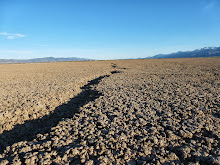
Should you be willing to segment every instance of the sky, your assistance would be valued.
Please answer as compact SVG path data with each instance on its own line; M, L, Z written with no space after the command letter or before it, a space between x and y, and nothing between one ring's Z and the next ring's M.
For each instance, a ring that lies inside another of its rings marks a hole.
M47 57L77 57L103 60L114 59L142 58L152 56L158 54L163 54L181 51L188 51L203 47L216 46L220 46L220 0L0 0L0 59L25 59Z

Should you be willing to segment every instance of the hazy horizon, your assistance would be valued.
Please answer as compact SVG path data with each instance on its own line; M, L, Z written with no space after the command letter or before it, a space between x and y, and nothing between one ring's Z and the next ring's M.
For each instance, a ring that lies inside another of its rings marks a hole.
M87 58L75 56L70 57L72 56L67 57L69 56L63 57L65 56L56 56L58 57L50 56L42 56L44 57L40 57L26 58L7 58L7 57L5 58L4 59L8 60L10 59L15 60L28 60L40 58L79 58L91 60L104 60L102 59L97 59ZM200 49L201 49L203 48L198 48L196 49L183 51L181 50L175 52L165 53L161 53L162 56L162 54L164 55L174 53L183 52L192 51ZM137 57L135 58L127 58L111 59L103 59L106 60L116 60L131 59L137 59L142 57ZM153 56L149 56L147 57L152 57L156 55L161 55L159 54L154 54ZM210 47L214 47L212 46L207 46L208 48ZM4 58L2 58L0 58L1 59L3 59ZM202 47L205 48L207 47Z
M116 59L141 58L147 57L159 54L166 54L181 51L190 51L205 47L216 47L220 46L220 1L214 0L194 0L178 1L172 0L164 1L160 0L138 1L126 0L115 1L117 0L105 1L98 0L90 1L86 0L78 1L63 0L46 1L40 0L36 1L20 0L19 1L13 0L9 1L3 0L0 3L0 17L1 21L0 32L0 59L27 59L49 57L73 57L95 59L99 60Z

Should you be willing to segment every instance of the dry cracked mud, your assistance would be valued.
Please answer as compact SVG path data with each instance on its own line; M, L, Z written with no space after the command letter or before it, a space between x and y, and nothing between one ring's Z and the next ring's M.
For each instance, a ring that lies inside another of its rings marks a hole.
M132 165L139 164L220 164L220 64L219 58L199 58L195 59L172 59L138 60L102 61L94 62L51 63L37 64L0 65L1 88L0 131L0 164L85 164L89 165L96 164L128 164ZM43 106L36 106L40 101ZM24 117L25 113L29 114Z

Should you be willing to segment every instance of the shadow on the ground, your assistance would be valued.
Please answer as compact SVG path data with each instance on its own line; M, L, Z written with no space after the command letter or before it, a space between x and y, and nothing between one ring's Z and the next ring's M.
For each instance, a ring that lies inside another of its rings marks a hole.
M93 101L97 98L101 96L102 94L94 89L92 89L93 85L95 85L99 83L103 78L111 76L109 75L104 75L106 76L101 76L95 79L90 81L85 85L82 88L81 86L82 92L73 98L67 103L61 105L55 108L55 110L48 115L43 116L42 118L31 120L25 121L25 123L23 124L19 124L15 125L13 129L8 131L4 131L0 136L0 152L1 154L4 150L6 146L10 146L15 143L22 141L30 141L37 137L36 136L38 133L42 134L46 133L50 131L52 127L56 126L59 122L60 121L66 118L72 118L76 112L78 112L79 108L91 101ZM118 71L114 71L110 73L112 74L119 73Z

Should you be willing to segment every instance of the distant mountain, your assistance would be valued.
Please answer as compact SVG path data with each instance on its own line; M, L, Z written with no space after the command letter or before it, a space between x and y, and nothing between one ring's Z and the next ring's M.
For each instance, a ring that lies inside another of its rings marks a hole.
M57 62L72 61L86 61L91 59L81 58L74 57L70 58L60 58L48 57L44 57L46 58L42 58L26 59L22 60L18 59L0 59L0 63L32 63L47 62Z
M180 51L175 53L167 54L160 54L150 57L146 58L148 59L157 58L155 59L162 58L189 58L206 57L220 57L220 47L204 47L204 48L193 50L195 51L190 51L182 52Z

